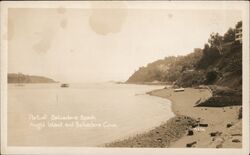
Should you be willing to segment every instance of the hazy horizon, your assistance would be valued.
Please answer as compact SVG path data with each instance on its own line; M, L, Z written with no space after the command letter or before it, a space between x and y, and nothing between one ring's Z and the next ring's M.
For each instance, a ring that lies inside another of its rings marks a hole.
M113 80L120 81L125 81L140 67L159 59L163 59L168 56L185 55L192 52L194 48L203 48L209 37L212 32L216 32L223 34L231 27L233 28L237 22L241 20L241 12L236 10L181 10L147 9L71 9L65 9L61 8L57 9L37 8L32 9L22 8L10 8L8 18L8 73L16 73L20 72L24 74L45 76L53 79L57 81L74 82L88 82L109 81Z

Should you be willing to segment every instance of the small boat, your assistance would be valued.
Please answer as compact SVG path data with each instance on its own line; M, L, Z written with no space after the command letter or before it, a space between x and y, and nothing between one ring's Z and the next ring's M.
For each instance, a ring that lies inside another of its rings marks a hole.
M64 83L60 85L62 86L60 87L66 88L64 87L69 87L69 84Z
M175 91L173 92L180 92L184 91L184 88L178 88L173 90Z

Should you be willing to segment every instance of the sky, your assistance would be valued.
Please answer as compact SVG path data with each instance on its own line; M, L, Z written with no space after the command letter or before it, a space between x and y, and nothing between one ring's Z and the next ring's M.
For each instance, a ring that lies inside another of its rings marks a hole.
M62 82L94 82L115 80L116 81L126 81L138 68L156 60L171 56L184 55L193 52L194 48L203 48L209 37L212 32L216 32L223 34L231 27L233 28L237 22L241 20L241 12L230 10L180 10L158 9L76 9L54 8L50 9L46 8L11 8L8 12L8 73L16 73L20 72L24 74L46 76Z

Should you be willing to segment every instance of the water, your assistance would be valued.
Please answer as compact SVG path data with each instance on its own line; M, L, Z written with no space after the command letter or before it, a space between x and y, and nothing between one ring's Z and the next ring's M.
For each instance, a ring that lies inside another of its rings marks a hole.
M174 115L171 110L170 105L170 101L162 98L147 95L146 92L156 89L160 89L164 86L129 85L123 84L101 83L93 84L70 84L70 88L61 88L59 84L27 84L20 86L13 84L8 84L8 145L13 146L91 146L102 146L107 143L117 140L126 138L135 134L144 132L157 126L164 122Z

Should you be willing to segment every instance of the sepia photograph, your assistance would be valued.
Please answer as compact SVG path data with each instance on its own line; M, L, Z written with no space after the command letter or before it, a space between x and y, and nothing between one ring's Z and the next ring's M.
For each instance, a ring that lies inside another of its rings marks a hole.
M131 151L141 150L149 154L146 149L159 149L162 153L170 151L174 153L190 153L194 150L203 151L207 154L227 152L233 154L249 155L249 2L245 1L237 2L203 2L199 1L182 3L161 1L153 2L140 1L132 2L127 1L41 2L16 2L1 2L1 154L37 154L39 149L43 153L70 153L70 149L95 149L110 150L123 149ZM64 148L68 151L59 150Z

